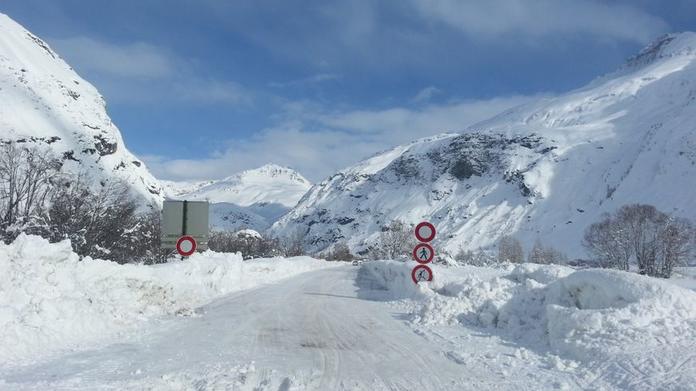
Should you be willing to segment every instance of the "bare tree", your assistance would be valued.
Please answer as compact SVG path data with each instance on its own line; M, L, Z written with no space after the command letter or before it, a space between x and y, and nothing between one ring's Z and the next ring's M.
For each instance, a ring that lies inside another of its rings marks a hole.
M287 237L281 240L281 250L284 256L289 257L300 256L305 254L304 244L305 238L305 232L299 227L294 233Z
M501 238L498 244L498 260L502 262L520 263L524 262L524 252L521 243L515 238L511 236L507 235Z
M22 147L13 142L3 144L0 148L0 233L6 241L12 240L21 232L42 234L45 229L46 209L51 195L60 176L60 161L50 158L51 155L36 148Z
M633 249L630 243L629 236L629 230L620 223L613 216L605 215L603 220L597 223L592 224L586 230L583 239L583 245L593 256L598 265L605 268L615 268L627 271L629 270L631 256Z
M337 261L350 262L355 258L351 252L347 244L343 242L339 242L334 245L332 250L328 251L324 256L327 261Z
M408 226L399 220L394 220L388 226L383 228L379 235L378 242L370 249L370 258L375 259L402 259L407 257L412 248L413 240L411 239L412 233L412 229Z
M614 215L605 215L603 220L588 227L585 233L583 244L602 266L619 268L628 271L630 263L636 263L639 273L654 276L668 278L675 266L683 263L693 249L694 243L694 226L690 221L670 216L658 210L654 206L640 204L624 205Z
M60 188L53 198L49 212L52 240L70 239L76 253L85 256L97 257L114 260L123 263L132 261L138 247L138 242L142 240L138 233L139 223L137 214L138 204L133 198L128 187L123 183L116 181L104 183L96 192L89 185L85 174L76 176L75 181Z
M212 231L207 246L212 250L218 252L240 252L245 260L246 259L277 256L283 254L277 239L269 239L254 235L251 235L244 232L238 232Z
M567 263L567 257L565 254L551 246L546 246L538 239L536 239L534 244L528 255L527 261L530 263L545 264L563 264Z
M694 249L694 239L696 230L691 222L685 219L676 218L670 217L663 228L660 233L657 252L657 262L655 266L655 271L660 277L669 278L673 271L674 267L685 264Z
M496 264L499 260L493 256L486 253L483 249L479 248L477 252L470 250L465 250L461 247L459 251L454 257L454 258L459 264L477 266L488 266Z
M544 248L540 240L536 239L528 255L527 260L530 263L544 264L546 262L544 254Z
M152 208L149 212L143 213L137 216L137 224L134 228L134 233L139 239L136 243L133 250L133 260L147 264L157 264L167 262L174 252L172 249L165 249L161 248L161 210L158 208Z

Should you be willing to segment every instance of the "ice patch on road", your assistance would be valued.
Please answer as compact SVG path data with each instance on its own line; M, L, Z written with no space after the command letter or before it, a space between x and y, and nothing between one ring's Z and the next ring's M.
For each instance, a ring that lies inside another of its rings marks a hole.
M307 257L262 259L243 261L241 255L209 252L196 254L186 260L153 266L129 264L123 265L108 261L88 258L81 259L72 250L69 241L52 244L38 237L22 235L11 245L0 244L0 345L0 363L16 363L22 359L34 358L57 350L90 347L98 341L112 340L148 319L166 314L195 315L196 308L222 295L272 282L304 272L329 266L329 263Z

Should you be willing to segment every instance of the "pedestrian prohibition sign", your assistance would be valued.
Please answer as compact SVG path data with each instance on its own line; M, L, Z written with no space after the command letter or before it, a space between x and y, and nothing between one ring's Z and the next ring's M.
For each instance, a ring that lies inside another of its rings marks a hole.
M432 281L433 277L432 270L428 266L424 265L417 265L412 271L411 275L414 282L417 284L422 281Z
M425 243L420 243L414 247L412 254L413 255L413 259L417 261L418 263L425 264L429 263L433 260L434 256L434 250L429 244Z
M196 250L197 244L195 240L192 236L186 235L179 238L176 243L176 248L178 253L182 256L186 257L192 255Z

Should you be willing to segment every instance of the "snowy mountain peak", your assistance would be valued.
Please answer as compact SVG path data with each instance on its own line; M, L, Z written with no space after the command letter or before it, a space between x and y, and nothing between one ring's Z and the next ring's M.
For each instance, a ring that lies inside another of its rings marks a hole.
M204 199L214 203L230 203L245 207L255 204L277 204L288 208L293 207L306 191L311 187L311 183L299 173L289 168L273 164L267 164L258 168L243 171L223 179L197 182L178 182L162 181L167 197L192 200L199 199Z
M130 186L137 195L149 202L160 202L162 198L160 186L141 161L126 149L118 128L114 125L106 112L104 100L95 88L75 73L45 42L28 31L4 14L0 14L0 141L17 143L45 149L61 160L63 169L68 172L81 172L87 175L95 184L114 179L122 180Z
M297 172L289 168L273 164L267 164L259 168L243 171L221 180L213 180L197 182L178 182L162 181L167 197L175 199L200 200L207 200L212 203L211 210L212 224L214 228L229 231L235 231L248 228L263 232L290 209L294 207L311 186L310 182Z
M232 176L226 178L224 181L232 181L236 180L240 181L251 180L278 179L286 180L290 182L296 182L304 184L311 185L309 181L296 171L290 168L270 163L255 169L246 170Z
M636 56L630 57L627 63L628 67L650 64L660 59L678 56L692 56L696 55L696 33L692 32L683 32L681 33L665 34L654 41L642 50Z

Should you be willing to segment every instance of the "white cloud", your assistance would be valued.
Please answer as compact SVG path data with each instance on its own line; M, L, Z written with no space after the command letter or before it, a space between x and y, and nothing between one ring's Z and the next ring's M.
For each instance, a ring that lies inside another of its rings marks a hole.
M339 112L327 112L310 104L294 102L288 105L286 116L275 126L262 130L249 139L239 141L229 140L225 148L209 157L202 159L179 159L171 160L149 157L143 158L157 177L177 180L221 178L242 170L257 167L270 162L293 167L313 181L318 181L338 170L385 149L423 137L446 132L456 132L509 108L536 98L519 96L478 101L455 102L443 105L432 105L413 110L399 107L383 110L362 110Z
M383 139L401 143L414 139L439 133L460 131L468 126L489 118L509 108L526 102L533 98L521 96L514 96L480 100L456 102L440 105L430 105L415 110L398 107L379 111L364 110L318 115L317 120L328 127L376 135Z
M430 101L433 97L442 93L443 91L433 86L428 86L419 91L412 99L412 102L418 103L422 102L426 102Z
M175 58L159 47L143 42L137 42L118 45L80 36L64 39L51 39L50 42L64 58L68 59L70 63L78 64L81 70L122 77L162 78L171 76L175 73L176 63Z
M247 105L252 101L254 94L237 82L202 77L192 63L175 55L160 47L144 42L117 44L105 42L85 37L74 37L65 39L49 39L50 43L67 62L75 67L80 74L94 84L107 99L108 103L143 104L157 104L164 105L170 102L201 104L222 103L233 105Z
M619 4L614 2L587 0L497 0L475 1L443 0L411 0L421 15L431 20L442 22L473 36L499 37L526 36L532 38L562 33L567 34L588 34L609 39L620 39L644 43L668 29L667 24L661 19L632 6Z

